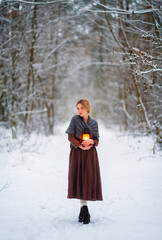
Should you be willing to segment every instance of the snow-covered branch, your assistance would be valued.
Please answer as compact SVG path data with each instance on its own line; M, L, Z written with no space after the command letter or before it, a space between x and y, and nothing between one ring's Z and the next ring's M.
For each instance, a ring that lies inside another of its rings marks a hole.
M44 58L43 63L49 58L51 54L52 54L56 51L64 44L71 38L69 37L64 40L57 46Z
M158 69L154 68L156 69L152 69L145 71L141 71L138 73L137 74L137 75L141 75L146 74L153 72L162 72L162 69Z
M9 188L9 184L8 183L4 185L0 190L0 192L7 188Z
M26 111L16 112L15 115L19 115L29 113L36 114L40 113L47 112L47 109L41 109L43 110L38 110Z
M42 5L55 4L60 2L64 3L68 3L65 1L58 0L54 1L47 1L49 0L40 2L38 1L32 1L28 0L30 1L26 0L6 0L6 2L18 2L33 5Z
M110 13L114 14L127 15L143 14L151 13L155 11L158 11L158 9L146 9L135 11L137 10L130 10L116 9L100 10L85 9L85 11L97 13Z
M6 41L2 44L1 43L0 48L5 48L3 47L7 44L17 36L15 35L13 36Z
M131 115L130 115L126 109L126 108L124 100L121 100L121 101L123 108L122 108L127 118L132 121L133 119Z

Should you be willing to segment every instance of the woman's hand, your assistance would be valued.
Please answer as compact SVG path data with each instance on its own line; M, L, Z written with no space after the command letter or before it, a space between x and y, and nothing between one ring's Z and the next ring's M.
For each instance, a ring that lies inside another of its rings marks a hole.
M83 150L87 150L91 149L92 145L86 146L88 147L81 145L78 147Z
M90 139L83 141L82 144L85 148L86 147L91 146L91 148L94 144L94 140Z

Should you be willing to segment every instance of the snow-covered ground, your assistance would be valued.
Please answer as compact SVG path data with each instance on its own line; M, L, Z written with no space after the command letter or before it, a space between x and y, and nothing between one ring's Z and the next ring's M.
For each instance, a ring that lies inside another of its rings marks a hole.
M68 161L69 149L69 144L66 134L63 134L67 126L61 127L57 135L48 137L33 134L24 140L22 136L17 140L12 140L10 136L5 133L0 129L1 133L0 152L0 190L6 185L6 188L0 191L0 239L3 240L67 240L82 239L97 240L162 240L162 154L158 150L155 155L152 153L153 139L150 137L134 137L111 131L100 126L100 143L97 148L100 162L104 201L100 202L88 202L91 218L91 223L85 226L77 221L80 208L79 200L74 199L70 200L66 198L67 194Z

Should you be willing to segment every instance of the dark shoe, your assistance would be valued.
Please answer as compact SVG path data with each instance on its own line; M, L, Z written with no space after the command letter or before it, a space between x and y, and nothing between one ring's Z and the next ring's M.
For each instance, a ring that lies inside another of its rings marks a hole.
M83 206L82 208L83 214L83 224L88 224L90 221L90 215L88 209L88 207L87 206Z
M79 222L83 222L84 218L83 213L83 207L81 207L79 216L78 220Z

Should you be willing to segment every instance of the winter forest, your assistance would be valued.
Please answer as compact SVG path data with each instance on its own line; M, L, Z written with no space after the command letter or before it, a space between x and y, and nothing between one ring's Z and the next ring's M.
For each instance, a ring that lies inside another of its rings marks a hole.
M0 38L1 46L0 69L0 119L1 123L12 130L12 136L16 138L19 128L22 132L41 131L47 135L55 133L55 124L67 121L71 115L76 102L79 98L88 98L91 103L93 111L92 116L103 121L106 126L118 126L122 129L128 130L132 132L153 133L157 136L157 141L161 142L161 96L161 23L162 19L161 12L161 1L155 0L146 0L142 1L132 0L102 1L54 1L35 0L31 1L1 1L0 8Z
M18 0L0 0L0 223L1 240L51 240L55 239L118 240L162 240L161 228L162 210L162 185L161 180L162 164L161 160L162 140L162 39L162 1L157 0ZM104 200L103 203L91 203L90 207L92 211L92 223L85 227L76 222L79 207L78 202L66 200L67 185L69 144L65 131L72 116L76 114L76 104L79 99L89 99L91 106L90 116L99 122L100 140L98 151L100 161Z

